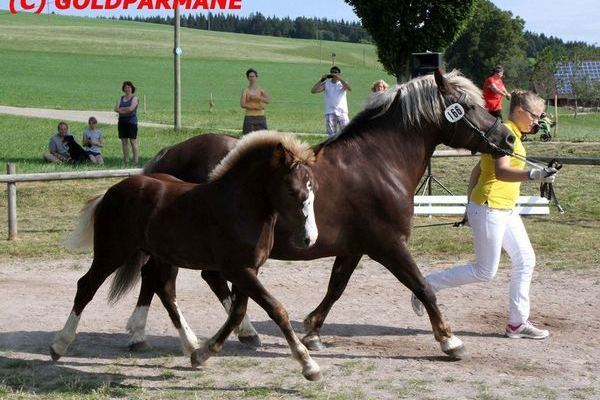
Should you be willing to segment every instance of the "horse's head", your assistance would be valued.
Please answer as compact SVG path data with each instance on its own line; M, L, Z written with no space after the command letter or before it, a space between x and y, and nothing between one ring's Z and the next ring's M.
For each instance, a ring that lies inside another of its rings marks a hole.
M269 197L278 214L278 218L286 221L285 225L292 228L293 234L291 239L294 245L299 248L308 248L316 242L318 234L314 210L314 202L317 185L310 166L310 161L301 159L281 143L276 146L271 163L273 170L269 187Z
M508 128L502 124L500 119L493 116L479 103L468 97L467 93L452 85L443 74L439 68L434 74L436 84L445 104L444 120L447 125L447 134L442 139L443 144L456 148L465 148L471 150L473 154L477 152L489 153L495 156L501 156L507 154L512 154L515 138Z

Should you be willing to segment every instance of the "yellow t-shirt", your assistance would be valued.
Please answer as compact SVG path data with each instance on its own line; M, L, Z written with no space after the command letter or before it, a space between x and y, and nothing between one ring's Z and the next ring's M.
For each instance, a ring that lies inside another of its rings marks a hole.
M243 94L245 96L245 100L247 104L251 104L256 106L260 106L264 107L264 104L260 98L251 98L249 90L246 87ZM246 109L245 116L264 116L265 114L264 108L262 109ZM258 96L262 94L262 90L258 88L257 92Z
M482 154L480 163L481 169L481 175L471 194L471 201L478 204L483 204L487 203L488 207L498 209L513 209L519 196L521 182L508 182L497 180L495 173L495 165L493 157L488 154ZM504 123L515 136L514 153L526 157L526 152L521 140L522 134L514 123L510 120ZM511 157L510 162L510 166L516 168L523 169L525 162L517 158Z

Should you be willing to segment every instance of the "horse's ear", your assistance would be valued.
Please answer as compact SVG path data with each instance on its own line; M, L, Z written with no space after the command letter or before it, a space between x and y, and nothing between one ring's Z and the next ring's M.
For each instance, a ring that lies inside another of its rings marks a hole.
M438 67L434 72L434 76L436 84L438 88L438 89L442 95L446 95L450 94L450 88L448 82L444 76L444 71L440 68Z
M275 150L273 154L273 163L275 167L286 166L288 167L292 165L294 161L294 156L282 143L278 143Z

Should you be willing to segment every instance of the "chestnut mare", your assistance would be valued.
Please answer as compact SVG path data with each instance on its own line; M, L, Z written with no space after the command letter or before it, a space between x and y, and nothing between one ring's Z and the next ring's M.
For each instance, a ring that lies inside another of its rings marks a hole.
M286 260L307 260L336 255L326 295L318 306L304 321L306 334L302 341L311 350L321 349L320 330L329 311L342 294L362 255L366 254L384 266L422 301L429 315L435 337L446 354L458 358L464 350L462 343L451 331L440 313L434 293L426 282L409 252L406 243L411 233L413 213L413 195L436 146L441 143L457 148L466 148L476 152L499 154L503 151L512 152L513 137L506 127L484 109L481 92L472 82L455 71L445 75L436 70L435 76L421 77L387 91L372 94L367 105L338 136L315 147L317 160L312 169L321 187L315 208L320 237L314 247L303 250L291 247L285 239L290 235L290 226L278 221L275 231L275 243L271 257ZM205 180L212 166L234 146L238 139L223 135L202 135L161 151L146 167L146 172L168 172L188 181L201 182ZM129 321L128 328L133 335L130 344L132 348L145 345L144 333L146 314L153 295L151 284L154 269L150 263L142 271L142 286L136 310ZM230 294L224 279L208 270L201 274L227 308ZM240 341L259 344L258 336L246 317L240 328ZM177 328L180 322L175 318L173 322ZM451 114L445 117L446 109Z
M264 288L257 278L258 269L268 258L274 242L274 228L277 220L289 227L287 239L278 238L292 248L305 249L314 244L318 235L313 208L315 181L310 166L314 161L314 154L308 145L297 140L294 136L269 132L260 132L244 137L211 174L209 184L188 183L164 174L140 175L128 178L113 186L104 194L91 199L84 208L79 225L69 240L70 248L81 247L93 241L94 257L90 269L79 281L72 311L63 329L56 336L50 350L53 360L59 359L73 340L82 311L108 276L116 271L110 293L110 300L116 300L130 288L140 276L140 268L151 255L157 280L151 283L171 316L177 315L182 322L180 335L191 352L192 366L199 366L222 349L224 341L244 317L249 296L265 310L281 329L295 358L302 366L304 376L310 380L321 379L320 368L294 333L283 305ZM232 283L231 311L225 323L215 335L199 349L195 337L183 319L175 300L175 276L170 265L215 271Z

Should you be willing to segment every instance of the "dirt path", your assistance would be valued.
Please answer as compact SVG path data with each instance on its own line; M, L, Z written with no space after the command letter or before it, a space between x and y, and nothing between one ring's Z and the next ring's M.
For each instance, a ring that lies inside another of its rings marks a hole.
M59 363L50 362L47 350L55 332L62 327L72 304L77 279L88 269L89 259L0 263L0 394L21 389L39 394L72 393L105 393L140 398L289 398L358 399L362 398L497 399L600 399L600 315L600 272L559 272L547 270L536 272L532 292L534 321L552 332L547 341L509 340L502 336L507 310L508 268L502 266L495 281L440 293L439 302L447 320L467 347L469 357L452 363L445 357L434 340L428 320L414 316L409 304L409 292L379 265L364 258L344 294L332 311L323 330L323 339L329 348L311 354L324 370L324 381L310 384L301 377L299 365L290 358L289 350L275 324L251 301L249 312L264 343L260 349L247 348L231 336L222 354L210 360L205 368L194 370L179 349L177 335L159 301L155 300L150 313L147 333L152 349L132 356L126 350L128 337L123 328L135 302L137 289L112 308L106 302L106 286L102 288L84 312L76 340ZM287 307L295 329L300 335L302 318L318 304L324 292L332 263L331 258L309 262L269 261L261 271L261 280ZM205 339L214 333L225 319L225 313L201 280L198 272L181 270L178 282L178 301L187 319L199 338Z
M68 121L87 122L90 116L95 116L100 124L118 125L118 116L115 112L109 111L79 110L64 110L54 109L36 108L16 107L0 105L0 114L4 114L52 119ZM150 127L167 128L173 127L170 125L147 122L139 122L140 126Z

